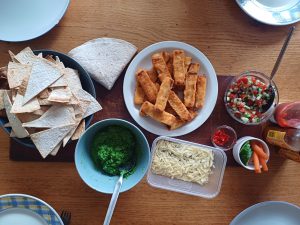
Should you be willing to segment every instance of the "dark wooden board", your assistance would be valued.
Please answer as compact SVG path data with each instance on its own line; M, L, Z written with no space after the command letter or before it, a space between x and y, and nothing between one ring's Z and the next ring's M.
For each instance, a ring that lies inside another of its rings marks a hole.
M218 76L219 90L218 99L212 114L206 122L200 127L194 131L186 135L178 137L177 138L193 142L209 145L211 145L210 138L211 133L217 126L224 125L228 125L234 128L238 134L238 138L246 135L261 138L262 126L246 126L237 122L230 117L226 111L223 100L225 90L232 77L230 76ZM95 83L95 87L97 92L97 99L104 109L95 114L93 119L92 124L100 120L108 118L119 118L127 120L136 124L128 112L123 99L123 76L117 81L112 90L109 91L100 85ZM36 149L29 149L16 143L11 138L10 151L10 159L17 161L37 161L74 162L74 153L76 142L69 143L65 148L61 149L55 157L49 155L46 159L42 159L39 153ZM152 134L138 126L145 134L149 142L150 146L157 135ZM228 158L227 165L237 165L234 160L232 154L232 150L226 152Z

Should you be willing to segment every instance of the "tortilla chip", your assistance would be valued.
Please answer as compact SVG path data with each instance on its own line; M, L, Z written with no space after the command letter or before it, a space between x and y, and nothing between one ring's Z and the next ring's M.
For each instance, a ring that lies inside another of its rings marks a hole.
M49 108L49 110L44 113L41 117L33 121L27 122L28 123L23 123L23 127L47 128L51 128L61 126L73 125L76 123L74 110L72 106L58 105L53 105L53 106Z
M55 58L54 60L53 55L46 55L44 58L53 63L56 63Z
M101 110L102 108L101 106L95 98L87 92L85 90L81 89L74 89L70 90L72 91L76 98L80 101L90 101L90 104L87 109L83 116L83 119Z
M66 125L68 126L64 126L56 127L32 134L30 136L33 142L39 151L42 157L44 158L48 156L57 146L70 131L73 127L75 125Z
M50 153L50 155L55 156L56 156L56 155L58 152L62 144L62 140Z
M10 91L5 91L3 95L4 99L4 104L8 120L11 125L12 129L14 132L16 136L16 137L21 138L27 137L29 134L26 130L26 129L22 127L22 123L16 116L16 115L10 113L12 106L11 100L10 100L8 92Z
M32 64L38 59L39 59L33 52L29 47L27 47L24 49L16 55L12 57L14 58L11 59L15 59L19 62L23 64Z
M0 90L0 110L4 109L5 108L4 105L4 92L5 94L6 90Z
M7 76L7 66L3 67L1 67L0 70L0 77L2 78L6 78Z
M9 122L5 124L2 126L5 127L8 128L6 127L11 127L11 126Z
M50 107L51 106L41 106L41 108L37 110L32 112L35 116L36 115L40 116L44 114Z
M19 87L24 79L28 79L31 73L31 71L32 67L29 65L24 65L19 63L9 62L7 72L7 77L10 89L14 88Z
M37 110L40 109L40 106L37 98L34 98L27 102L26 104L22 105L23 99L25 97L21 96L23 95L17 94L12 107L11 112L12 113L29 113Z
M47 99L38 99L40 106L48 106L53 105L53 102L51 102Z
M82 87L78 71L70 68L65 68L63 71L64 76L63 76L69 87L73 89L82 89Z
M38 119L40 116L38 115L36 115L32 113L21 113L17 115L18 119L23 123L24 123ZM27 128L26 129L27 131Z
M72 134L71 140L78 140L84 132L85 130L85 120L82 120L77 127L73 135Z
M15 58L15 55L12 51L8 50L8 52L10 56L12 61L17 63L21 63Z
M67 82L64 77L65 76L62 76L52 84L49 86L50 88L57 87L64 87L68 86Z
M47 99L49 97L50 93L48 89L48 88L44 90L38 95L38 98L43 99Z
M89 101L82 100L76 105L74 105L75 116L80 115L80 119L82 119L83 116L87 110L91 102Z
M11 129L10 136L11 137L16 137L16 135L14 131L12 130Z
M54 65L48 61L44 59L39 59L34 62L32 66L32 69L25 95L24 96L23 104L24 104L36 96L41 92L48 87L53 83L59 78L63 75L62 74L60 70Z
M52 91L49 96L47 100L53 102L66 103L70 102L72 95L73 95L69 87L59 87L57 88L53 88Z

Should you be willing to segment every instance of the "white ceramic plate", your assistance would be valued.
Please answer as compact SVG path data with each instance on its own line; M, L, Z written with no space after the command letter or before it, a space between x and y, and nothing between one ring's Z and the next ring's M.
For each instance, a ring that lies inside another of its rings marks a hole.
M55 26L60 20L64 14L69 4L69 0L0 0L0 40L7 41L15 42L29 40L40 36L47 32Z
M236 1L243 11L253 18L263 23L271 25L286 25L294 23L300 21L300 0L236 0Z
M25 225L63 225L63 223L59 216L53 208L49 205L43 201L35 197L27 195L21 194L9 194L0 196L0 225L16 225L20 224Z
M250 207L243 211L237 216L234 219L230 224L231 225L300 225L300 207L294 205L286 202L270 201L259 203Z
M123 85L123 93L126 106L133 119L142 127L151 133L162 136L179 136L184 135L193 131L202 125L208 118L211 114L216 103L218 92L218 83L215 71L212 65L206 56L196 48L183 42L171 41L162 42L156 43L145 48L133 59L126 72ZM135 73L139 68L152 69L152 64L151 57L154 53L164 51L171 52L176 49L180 49L184 50L187 56L191 56L194 62L200 63L200 74L205 74L207 77L207 84L205 104L203 108L198 111L197 117L190 122L175 130L168 130L166 126L155 121L148 117L143 117L139 115L140 106L136 106L134 103L134 92L136 85Z

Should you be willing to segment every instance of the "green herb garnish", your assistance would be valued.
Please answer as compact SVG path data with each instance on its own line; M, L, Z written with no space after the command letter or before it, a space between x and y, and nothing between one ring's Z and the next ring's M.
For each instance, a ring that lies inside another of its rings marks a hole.
M251 158L253 152L250 145L250 141L245 142L241 148L240 155L239 153L242 163L247 166Z
M119 126L109 126L97 133L92 143L91 152L92 158L98 168L108 175L114 176L120 175L120 167L129 163L133 160L135 160L135 155L136 141L134 136L129 129ZM130 175L133 171L129 171L124 177Z

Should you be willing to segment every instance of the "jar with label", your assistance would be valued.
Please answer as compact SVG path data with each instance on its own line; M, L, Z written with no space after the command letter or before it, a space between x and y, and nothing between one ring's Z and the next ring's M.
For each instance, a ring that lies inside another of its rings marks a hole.
M282 128L278 126L274 125L270 125L265 128L264 131L263 135L266 142L272 145L278 146L284 149L288 149L296 152L300 152L300 129L286 128Z

